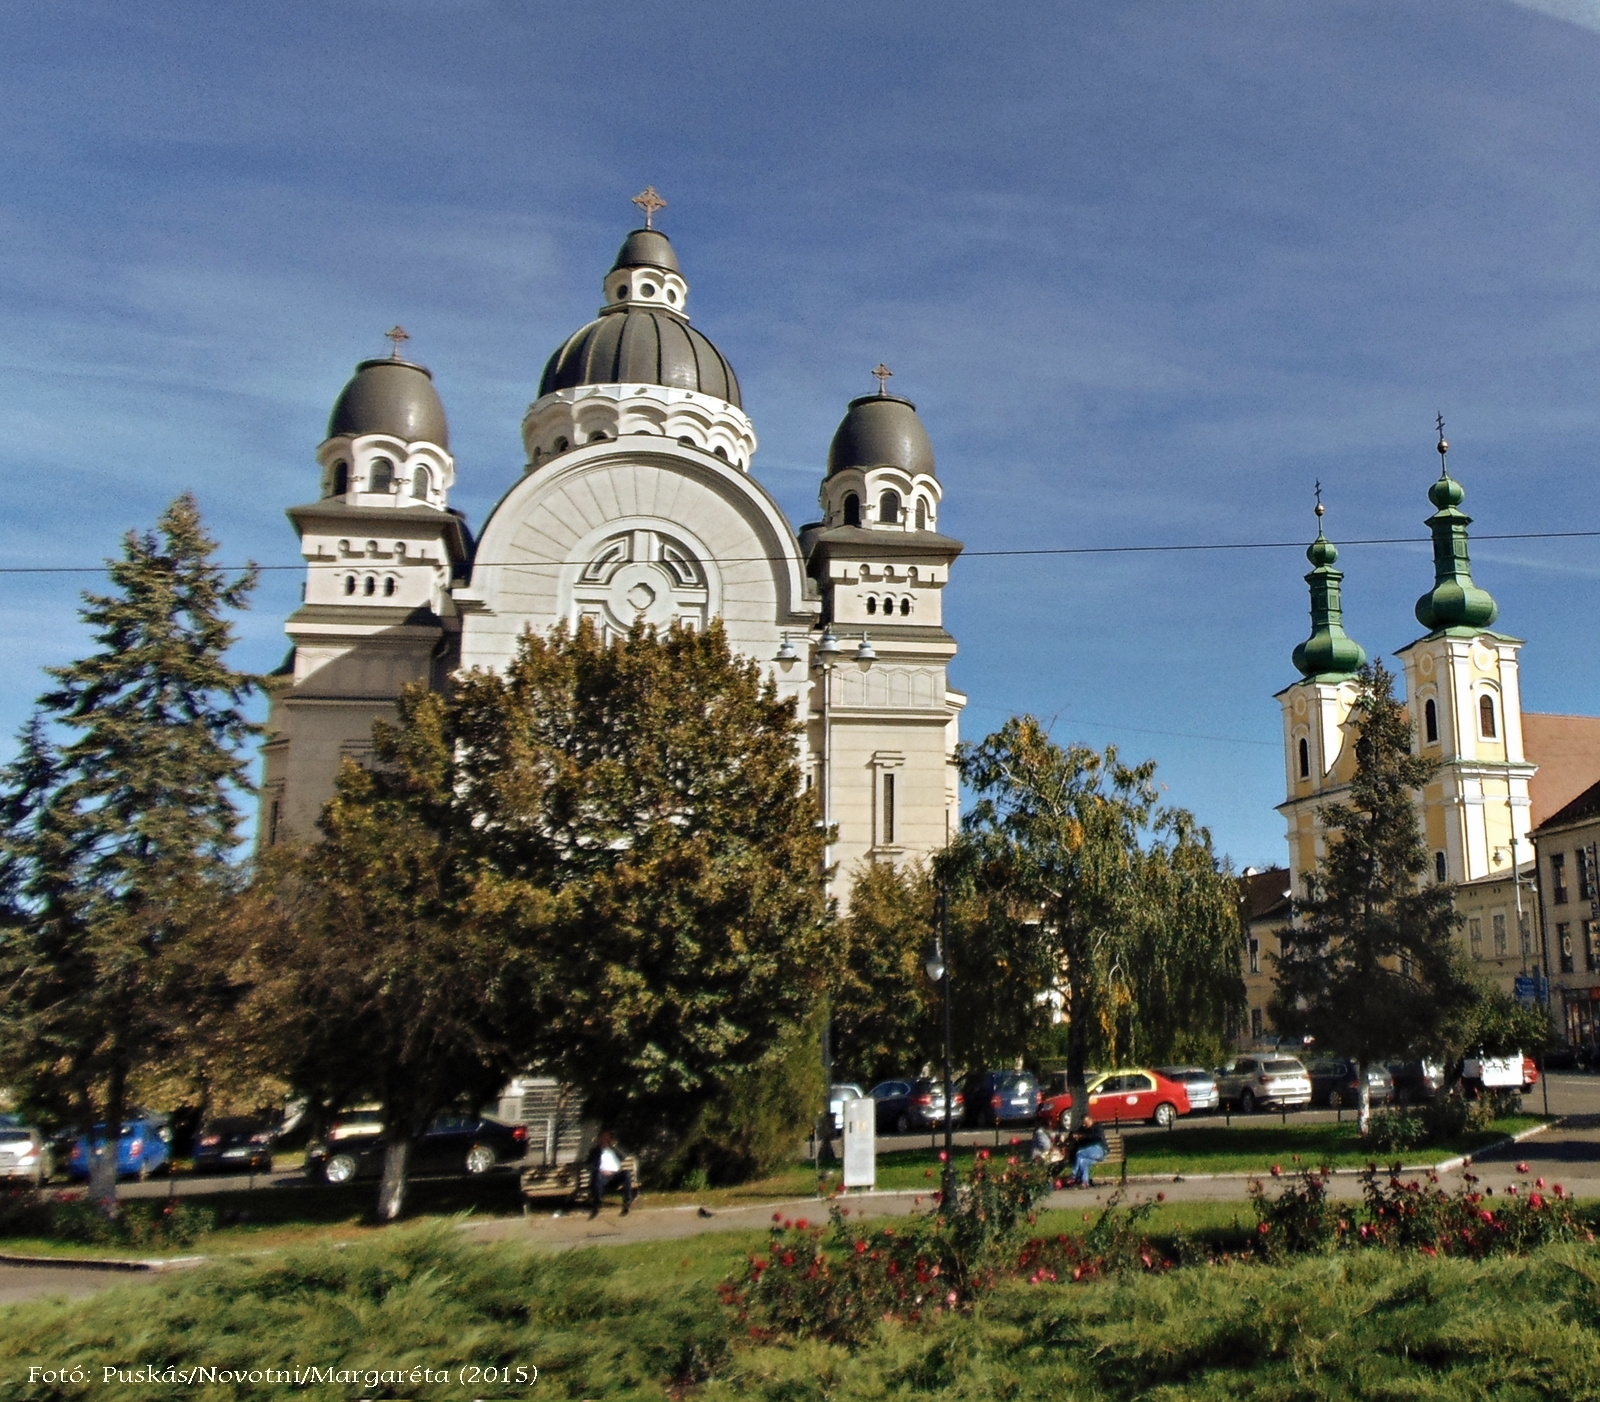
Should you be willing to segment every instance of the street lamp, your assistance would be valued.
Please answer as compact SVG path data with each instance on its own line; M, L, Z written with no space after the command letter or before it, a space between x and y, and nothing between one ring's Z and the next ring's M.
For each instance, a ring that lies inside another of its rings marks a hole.
M941 986L943 997L945 1128L941 1205L948 1212L955 1199L955 1169L953 1155L953 1118L954 1110L953 1087L952 1020L950 973L946 953L948 938L948 889L941 884L937 899L938 928L931 942L923 966L930 981Z

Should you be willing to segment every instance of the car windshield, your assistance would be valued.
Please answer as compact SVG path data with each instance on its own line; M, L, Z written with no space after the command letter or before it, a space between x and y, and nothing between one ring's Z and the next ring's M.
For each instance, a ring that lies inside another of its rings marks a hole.
M1180 1070L1180 1071L1164 1073L1170 1078L1185 1082L1197 1082L1208 1081L1212 1079L1212 1074L1201 1070Z
M1008 1073L997 1078L996 1084L999 1089L1010 1091L1019 1092L1031 1090L1034 1085L1032 1077L1023 1073Z
M1264 1069L1267 1073L1278 1074L1304 1074L1304 1069L1299 1061L1291 1059L1276 1059L1265 1062Z
M27 1129L0 1128L0 1143L31 1142L31 1134Z

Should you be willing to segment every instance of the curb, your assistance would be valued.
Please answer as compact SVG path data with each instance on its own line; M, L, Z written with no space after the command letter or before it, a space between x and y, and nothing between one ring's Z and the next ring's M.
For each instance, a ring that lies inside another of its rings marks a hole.
M23 1267L116 1271L129 1273L156 1272L191 1268L208 1262L211 1258L204 1256L192 1256L154 1259L61 1257L0 1253L0 1265Z

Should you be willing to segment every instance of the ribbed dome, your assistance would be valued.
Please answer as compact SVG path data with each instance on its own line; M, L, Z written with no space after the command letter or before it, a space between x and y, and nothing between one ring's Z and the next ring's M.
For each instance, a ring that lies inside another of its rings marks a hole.
M390 358L363 361L337 398L329 420L327 438L377 433L389 435L408 443L427 442L448 450L448 426L443 406L426 367Z
M609 310L574 334L549 358L540 381L539 395L584 385L603 384L652 384L700 392L742 408L739 386L733 369L711 341L679 315L662 308L632 307Z
M612 266L612 271L641 266L657 267L676 272L681 271L673 248L666 234L652 228L633 230L624 241Z
M933 447L912 403L904 398L879 394L853 399L833 438L828 455L828 476L848 469L893 465L912 475L921 474L936 475Z

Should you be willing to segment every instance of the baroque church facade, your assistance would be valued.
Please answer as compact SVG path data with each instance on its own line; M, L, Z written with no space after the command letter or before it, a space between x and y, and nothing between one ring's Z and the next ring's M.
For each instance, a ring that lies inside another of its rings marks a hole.
M291 652L271 682L258 831L264 844L311 836L343 760L369 757L373 722L393 719L400 688L417 682L441 690L460 669L506 667L523 633L588 619L606 636L626 632L638 619L659 629L722 622L733 650L759 663L802 718L801 768L836 829L834 895L846 897L851 873L863 862L909 862L944 846L959 819L955 750L964 698L947 680L957 643L943 625L943 594L962 544L939 531L942 492L931 442L912 402L883 390L851 401L826 453L817 520L795 530L751 469L758 441L731 364L688 317L689 286L668 236L653 227L654 191L641 198L647 225L628 234L602 283L600 314L553 350L521 426L525 464L476 535L449 502L457 477L445 411L427 367L393 356L362 362L338 396L319 448L316 500L289 510L307 567L303 604L286 620Z

